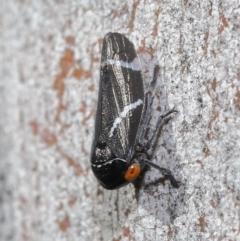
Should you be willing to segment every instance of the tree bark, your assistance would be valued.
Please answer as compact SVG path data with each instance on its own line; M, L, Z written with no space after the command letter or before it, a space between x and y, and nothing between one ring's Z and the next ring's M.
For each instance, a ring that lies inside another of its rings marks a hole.
M98 1L16 1L10 0L1 2L0 15L1 36L0 43L1 55L0 80L0 179L0 239L24 241L81 240L115 240L157 241L170 240L240 240L240 29L240 4L239 0L221 1L110 1L106 0ZM97 182L90 168L90 155L98 93L101 46L104 35L110 31L123 33L134 43L141 62L146 85L151 81L154 65L159 64L161 68L154 99L151 127L155 124L159 115L174 106L179 112L169 118L159 133L150 158L153 162L171 170L182 183L178 189L171 187L169 180L163 178L157 170L149 169L145 171L137 182L114 191L104 190Z

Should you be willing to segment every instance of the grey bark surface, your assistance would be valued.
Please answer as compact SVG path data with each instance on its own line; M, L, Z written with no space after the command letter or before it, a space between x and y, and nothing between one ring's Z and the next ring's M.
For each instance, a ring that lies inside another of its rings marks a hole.
M0 181L0 240L69 241L85 240L98 241L142 240L146 241L161 240L220 240L235 241L240 240L240 38L240 4L239 0L221 1L153 1L104 1L56 1L52 0L42 1L1 1L0 16L0 61ZM98 92L101 46L104 35L110 31L123 33L134 43L140 59L146 84L151 80L155 64L161 65L161 74L158 78L157 89L153 106L155 110L151 120L151 127L155 124L159 115L174 106L178 111L163 127L157 138L151 159L155 163L171 170L181 182L180 189L173 189L168 180L164 180L157 170L149 169L143 174L135 187L132 183L118 190L108 191L100 187L90 169L90 154Z

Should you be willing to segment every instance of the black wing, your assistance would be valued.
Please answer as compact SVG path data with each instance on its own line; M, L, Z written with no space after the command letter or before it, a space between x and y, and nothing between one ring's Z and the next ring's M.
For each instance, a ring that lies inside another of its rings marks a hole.
M114 155L119 158L126 159L132 158L133 153L132 150L134 149L140 121L142 113L144 97L143 82L141 71L141 66L139 61L133 44L124 36L118 33L110 33L105 36L103 42L102 57L101 61L100 80L99 95L96 119L95 132L93 147L96 146L97 142L105 143Z

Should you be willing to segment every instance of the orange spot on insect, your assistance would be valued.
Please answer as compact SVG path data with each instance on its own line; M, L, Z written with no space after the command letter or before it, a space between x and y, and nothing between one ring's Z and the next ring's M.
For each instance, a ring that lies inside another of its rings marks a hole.
M135 163L131 165L126 172L124 176L124 178L128 181L132 181L136 179L139 175L141 170L139 165Z

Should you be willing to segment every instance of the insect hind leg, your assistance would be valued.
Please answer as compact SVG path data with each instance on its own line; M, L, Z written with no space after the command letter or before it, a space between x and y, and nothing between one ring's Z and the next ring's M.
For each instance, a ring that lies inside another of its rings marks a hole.
M158 72L159 74L160 66L158 65L157 64L154 68L154 72L153 79L150 84L148 88L148 92L145 94L144 103L144 107L142 120L140 126L140 132L138 137L137 148L139 150L143 150L145 145L144 143L144 139L145 137L148 124L151 117L152 106L153 98L153 92L155 88L157 79Z
M176 180L174 176L171 171L162 167L161 167L145 158L145 157L142 156L138 158L138 160L141 164L146 165L147 165L154 168L158 170L165 176L170 180L172 186L176 188L178 188L180 182Z
M159 117L156 125L153 131L151 138L145 143L144 147L145 151L148 151L153 145L153 143L155 139L157 132L158 134L159 129L163 123L165 118L171 114L175 112L176 112L178 111L174 109L174 106L172 109L160 116Z
M140 132L138 138L137 147L137 151L147 152L148 150L152 148L157 132L158 133L159 129L163 123L165 118L171 114L178 111L173 108L159 117L155 127L150 138L147 142L144 142L145 136L146 136L146 132L151 116L153 97L153 92L156 84L157 76L158 73L160 68L159 66L155 66L154 71L154 76L152 81L149 86L148 91L145 96L145 98L143 116L140 128ZM160 171L164 176L168 177L173 187L177 188L178 186L179 188L179 183L175 178L171 171L162 167L158 166L158 165L153 163L146 158L146 155L140 155L138 159L139 162L143 165L147 165L156 169Z

